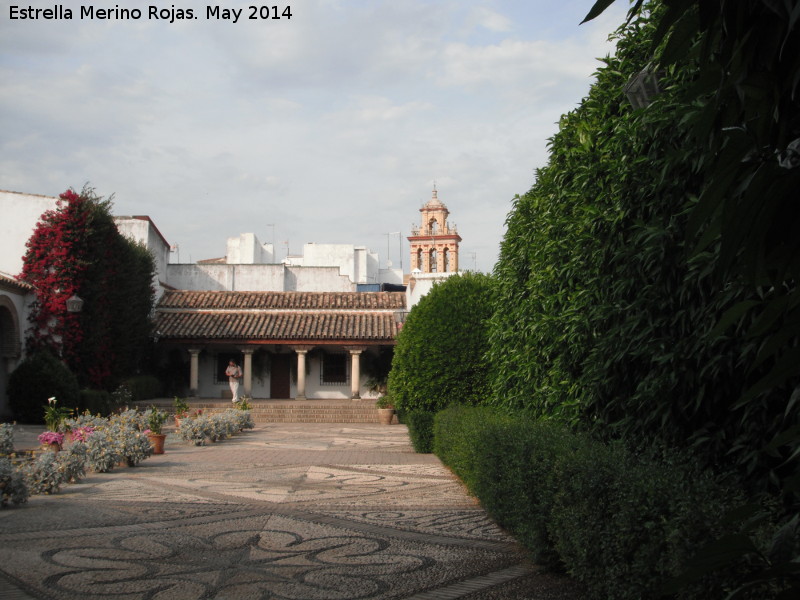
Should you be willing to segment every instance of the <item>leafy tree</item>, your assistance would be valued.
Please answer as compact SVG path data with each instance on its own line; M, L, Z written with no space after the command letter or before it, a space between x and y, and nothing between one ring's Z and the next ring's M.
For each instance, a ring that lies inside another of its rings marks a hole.
M152 279L155 268L153 259L148 250L119 234L110 211L112 201L99 198L91 188L84 188L79 195L71 189L60 195L57 208L43 214L27 246L21 278L35 286L37 296L30 315L31 327L27 341L28 352L46 349L61 357L83 386L110 389L123 377L136 371L149 347L150 313L154 297ZM75 293L84 300L83 312L71 313L66 310L66 302Z
M397 408L410 411L419 409L434 412L452 404L477 404L485 400L489 392L488 379L488 363L484 356L487 349L487 323L492 311L492 299L493 282L489 276L475 273L466 273L452 276L434 285L430 292L411 310L398 337L388 381L388 390Z

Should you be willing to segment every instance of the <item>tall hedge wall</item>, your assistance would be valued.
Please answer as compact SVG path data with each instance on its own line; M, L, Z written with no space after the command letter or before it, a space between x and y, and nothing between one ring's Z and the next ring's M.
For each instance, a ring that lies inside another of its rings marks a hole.
M578 108L562 118L559 131L550 141L550 163L537 171L534 186L514 202L497 267L498 299L489 334L495 404L553 417L609 438L622 436L633 442L660 439L674 446L691 447L710 465L733 463L756 490L795 467L785 463L797 446L797 435L790 435L798 421L790 399L798 378L775 378L769 385L753 388L773 374L778 359L763 352L769 344L790 348L798 344L795 330L780 331L781 313L754 332L760 315L745 310L776 295L766 281L760 286L721 266L723 244L713 223L699 230L713 241L699 247L687 228L701 197L716 184L703 167L716 159L697 138L698 125L711 105L690 93L706 74L698 59L698 45L686 39L687 51L659 72L661 92L646 109L633 110L622 91L630 77L661 56L663 44L652 50L653 33L665 11L656 3L620 30L617 57L607 59L590 91Z

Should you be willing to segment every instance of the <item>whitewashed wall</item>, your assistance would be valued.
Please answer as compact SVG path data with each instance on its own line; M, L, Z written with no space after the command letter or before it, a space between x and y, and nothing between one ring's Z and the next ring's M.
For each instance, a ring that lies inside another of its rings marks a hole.
M411 310L412 307L418 303L420 299L430 291L434 284L456 274L455 272L449 272L447 273L421 273L413 274L410 278L406 290L406 302L407 310Z
M167 269L170 253L170 247L167 241L163 238L149 218L127 217L122 216L114 218L117 228L121 234L137 242L145 245L154 257L156 270L153 283L156 293L156 301L164 291L163 285L167 280Z
M22 258L26 250L25 246L42 214L46 211L56 208L57 198L46 196L5 191L0 191L0 270L11 275L17 275L21 272L23 263Z
M337 267L318 267L312 268L288 266L281 264L274 265L192 264L173 264L167 266L167 283L174 288L183 290L238 291L315 291L348 292L355 291L355 286L347 277L340 275Z

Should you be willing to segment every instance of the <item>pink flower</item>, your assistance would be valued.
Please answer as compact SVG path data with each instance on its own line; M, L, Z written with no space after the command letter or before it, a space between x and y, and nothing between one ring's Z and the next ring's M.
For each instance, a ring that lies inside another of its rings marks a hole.
M44 445L55 444L61 445L63 442L65 436L61 433L48 431L39 435L38 438L39 442Z

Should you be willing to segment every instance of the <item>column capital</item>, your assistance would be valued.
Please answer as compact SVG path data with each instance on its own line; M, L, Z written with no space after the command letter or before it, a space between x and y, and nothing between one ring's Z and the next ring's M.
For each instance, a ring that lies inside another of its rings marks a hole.
M247 347L243 348L238 349L245 355L252 355L255 351L255 349L251 347Z
M362 346L344 346L344 349L348 351L352 354L355 355L355 354L359 354L366 351L368 347Z
M310 345L293 345L295 346L290 346L291 349L296 352L305 354L314 348L314 346Z
M202 350L202 348L190 348L189 347L188 352L193 355L198 355Z

